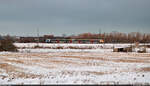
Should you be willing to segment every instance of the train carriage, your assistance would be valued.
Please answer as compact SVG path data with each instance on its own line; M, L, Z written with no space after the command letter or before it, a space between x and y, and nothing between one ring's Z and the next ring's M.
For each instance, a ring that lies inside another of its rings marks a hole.
M101 39L46 39L46 41L44 42L49 43L76 43L89 44L94 44L103 43L105 41Z

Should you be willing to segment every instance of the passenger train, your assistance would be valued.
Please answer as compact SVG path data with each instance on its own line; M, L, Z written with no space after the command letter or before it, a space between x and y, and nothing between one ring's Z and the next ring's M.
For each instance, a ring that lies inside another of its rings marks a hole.
M93 44L104 43L104 40L100 39L46 39L45 42L48 43L80 43L89 44Z

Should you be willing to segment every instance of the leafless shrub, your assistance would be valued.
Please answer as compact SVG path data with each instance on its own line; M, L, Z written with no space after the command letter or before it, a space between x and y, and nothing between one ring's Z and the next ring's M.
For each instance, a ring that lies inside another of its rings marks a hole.
M0 51L9 51L16 52L17 50L17 48L14 44L13 46L13 41L10 36L6 36L3 40L0 41Z

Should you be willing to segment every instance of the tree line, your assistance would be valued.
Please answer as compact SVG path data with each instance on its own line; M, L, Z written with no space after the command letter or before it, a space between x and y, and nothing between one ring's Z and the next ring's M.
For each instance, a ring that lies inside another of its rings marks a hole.
M106 33L95 34L93 33L85 33L79 34L76 36L69 36L72 38L81 38L86 39L84 38L89 39L102 39L106 42L104 43L132 43L136 42L145 43L150 43L150 34L149 33L145 33L135 32L125 33L113 31L114 32Z
M77 35L72 35L68 36L65 34L64 36L64 33L62 37L72 39L103 39L105 43L132 43L136 42L145 43L150 43L150 33L146 33L134 32L126 33L114 31L113 32L107 33L103 32L105 33L98 33L100 34L94 33L89 33L91 32L86 33L82 33ZM4 39L2 38L6 38L11 37L9 38L13 41L11 42L16 42L20 40L19 38L13 37L9 35L5 36L1 36L0 34L0 40ZM49 37L52 38L57 36L52 36L54 37Z

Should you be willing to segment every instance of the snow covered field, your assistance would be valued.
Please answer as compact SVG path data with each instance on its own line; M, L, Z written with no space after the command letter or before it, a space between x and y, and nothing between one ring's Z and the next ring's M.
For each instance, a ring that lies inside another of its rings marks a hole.
M108 53L113 51L113 47L128 47L132 45L135 45L133 44L56 44L42 43L36 44L38 43L14 43L15 46L18 47L20 52L108 52ZM149 53L150 53L150 48L146 48L146 52ZM142 45L150 45L150 44L139 44Z
M60 52L55 52L44 53L37 52L39 53L31 52L20 52L16 53L6 52L1 52L0 55L0 83L3 84L150 84L150 53L128 53L106 52Z
M15 43L14 45L18 47L20 51L15 53L11 52L0 52L0 84L149 84L150 86L150 48L147 48L148 53L135 53L137 52L125 53L113 52L113 47L126 47L132 45L130 44L53 44L39 43L37 48L37 43Z
M71 47L75 48L80 49L78 48L83 49L103 49L101 48L106 49L112 49L114 47L126 47L131 45L135 45L133 44L128 43L122 44L114 44L110 43L106 44L59 44L55 43L57 44L43 43L38 43L40 44L34 43L14 43L15 46L21 48L33 48L37 46L37 45L42 48L56 49L60 48L67 49L73 48ZM142 45L150 45L149 43L145 44L139 44Z

